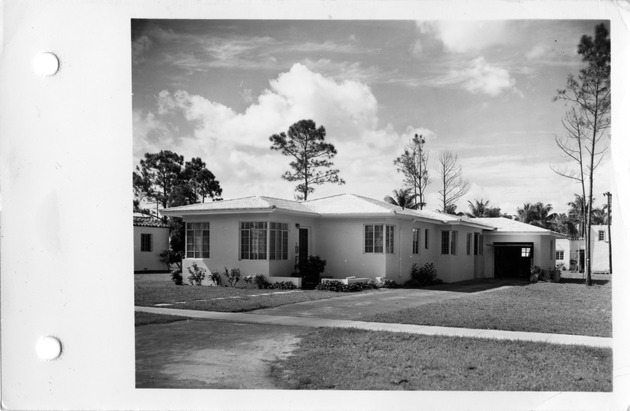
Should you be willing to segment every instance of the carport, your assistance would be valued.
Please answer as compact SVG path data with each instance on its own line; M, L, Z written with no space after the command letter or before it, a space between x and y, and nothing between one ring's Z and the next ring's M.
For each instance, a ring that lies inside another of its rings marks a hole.
M530 270L532 266L534 249L534 244L530 242L493 242L494 254L494 278L529 278Z

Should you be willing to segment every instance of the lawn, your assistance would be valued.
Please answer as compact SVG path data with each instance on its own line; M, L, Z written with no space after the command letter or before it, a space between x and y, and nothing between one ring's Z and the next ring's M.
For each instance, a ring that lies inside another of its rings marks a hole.
M171 304L164 307L172 308L209 311L236 312L249 311L283 305L315 300L326 299L340 296L340 293L311 290L286 290L247 288L176 285L171 281L169 275L151 275L144 274L135 276L135 306L154 306L158 304Z
M611 337L612 329L611 282L601 282L588 288L580 283L563 282L559 283L542 282L470 295L463 298L428 304L393 312L378 314L362 320L366 321L487 329L570 334Z
M135 327L150 324L164 324L178 321L189 320L189 318L179 316L171 315L167 315L151 313L141 312L135 311Z
M273 375L278 385L288 389L385 390L455 390L502 391L612 391L612 351L607 349L513 341L500 341L470 338L427 336L399 333L379 332L349 329L319 329L304 336L292 356L273 362Z

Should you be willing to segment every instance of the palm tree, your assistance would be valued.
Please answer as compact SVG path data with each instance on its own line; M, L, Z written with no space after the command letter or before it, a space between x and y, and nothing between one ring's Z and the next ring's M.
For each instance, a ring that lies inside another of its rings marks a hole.
M573 221L575 226L578 228L578 237L581 238L584 236L585 230L585 221L584 217L586 208L587 208L585 200L583 196L574 193L575 199L572 201L566 204L570 206L568 214L569 219Z
M403 208L416 209L417 205L416 205L414 196L411 192L411 188L402 188L398 190L393 190L393 196L385 196L384 201L391 204L399 206Z
M475 200L474 204L470 201L468 201L470 211L467 215L474 218L479 217L486 217L488 212L488 207L489 201L485 201L485 203L483 199L479 200Z
M517 208L517 220L525 223L548 229L552 226L553 219L556 218L556 214L551 212L552 208L551 204L544 204L540 202L533 204L526 202L522 208Z

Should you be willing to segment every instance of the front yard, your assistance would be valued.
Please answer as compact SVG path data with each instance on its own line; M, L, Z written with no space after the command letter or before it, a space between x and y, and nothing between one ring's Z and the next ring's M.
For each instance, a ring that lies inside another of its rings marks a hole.
M363 320L366 321L485 329L568 334L612 337L612 323L611 282L602 283L588 287L580 283L563 282L559 283L542 282L471 295L464 298L439 302L393 312L378 314Z
M307 290L288 290L205 286L175 285L168 274L140 274L135 276L134 294L135 294L135 306L160 306L168 308L174 308L207 311L236 312L242 312L314 300L327 299L340 296L339 293L323 291Z

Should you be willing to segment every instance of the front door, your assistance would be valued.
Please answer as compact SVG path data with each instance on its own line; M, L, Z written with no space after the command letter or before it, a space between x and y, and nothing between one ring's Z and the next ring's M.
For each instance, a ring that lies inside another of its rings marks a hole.
M300 263L304 261L308 258L308 229L300 228L299 231L299 235L298 248L299 246L298 262Z

